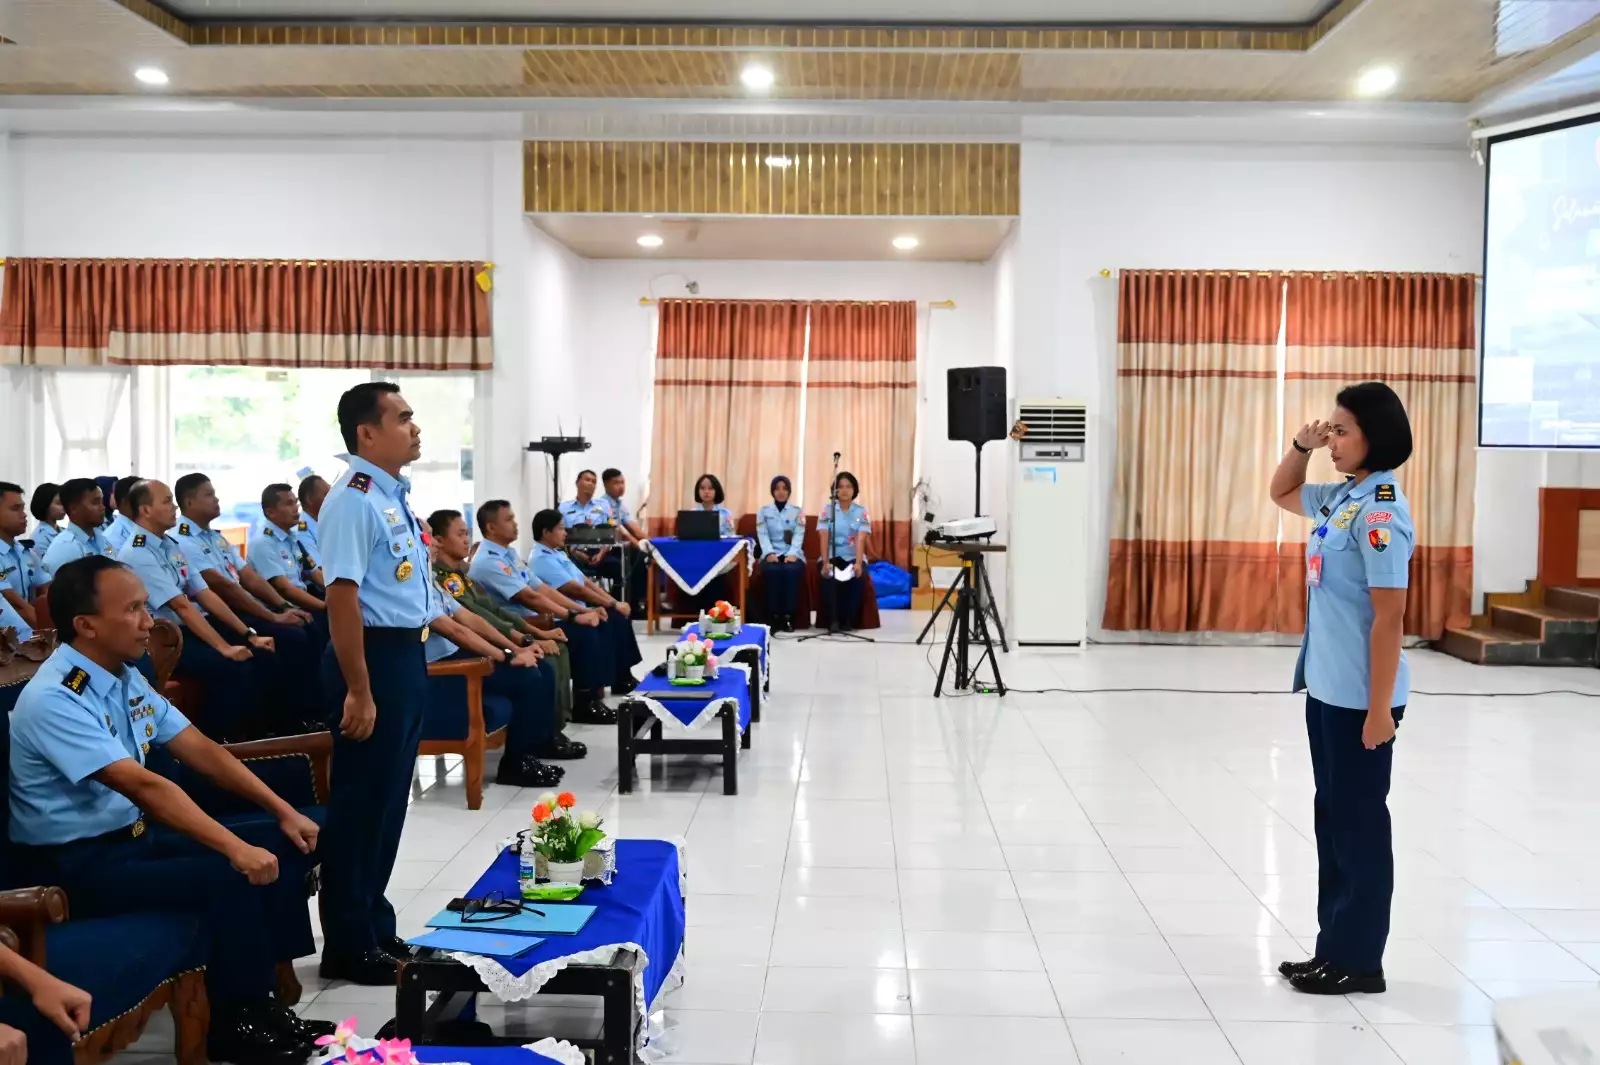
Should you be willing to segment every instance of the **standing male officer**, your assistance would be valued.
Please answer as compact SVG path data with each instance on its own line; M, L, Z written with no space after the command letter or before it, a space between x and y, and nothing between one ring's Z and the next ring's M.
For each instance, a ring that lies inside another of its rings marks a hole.
M21 538L27 530L27 515L22 487L8 482L0 482L0 596L31 626L38 626L31 600L33 593L46 582L38 556Z
M65 511L68 524L52 542L41 561L47 578L57 569L71 561L92 555L114 558L115 552L101 530L105 509L101 487L93 480L88 478L72 478L60 486L60 501Z
M24 689L10 718L10 834L18 882L56 884L68 890L76 916L104 916L152 910L176 910L198 915L211 944L206 979L211 1012L208 1052L211 1059L249 1065L301 1063L331 1025L302 1020L272 997L275 964L311 953L314 947L304 883L318 845L319 826L279 798L228 752L204 737L127 663L144 655L152 623L141 582L124 566L101 555L63 564L53 583L49 610L63 642ZM177 784L145 767L152 746L162 746L182 764L266 813L218 821L205 814Z
M396 936L395 911L384 894L398 851L422 729L427 680L424 645L429 623L444 612L430 576L430 562L422 530L407 500L411 484L400 471L420 456L420 431L397 385L370 381L343 393L337 407L340 431L350 453L348 470L339 476L323 507L318 533L324 561L331 644L323 663L323 682L334 732L332 791L328 808L322 897L324 941L321 976L375 986L395 984L398 959L409 952Z

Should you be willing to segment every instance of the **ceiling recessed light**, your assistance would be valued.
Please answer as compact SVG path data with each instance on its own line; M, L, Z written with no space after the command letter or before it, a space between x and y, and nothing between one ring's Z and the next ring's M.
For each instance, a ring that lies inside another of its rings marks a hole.
M743 68L740 75L742 83L749 89L756 91L765 91L773 85L775 77L771 69L765 65L754 63L749 63Z
M919 244L918 238L908 235L895 237L892 242L894 247L899 250L906 251L914 250Z
M169 76L165 71L157 67L147 66L136 69L134 75L139 82L154 86L166 85L169 81Z
M767 166L778 169L784 169L790 167L794 161L790 157L781 155L768 155L764 161Z
M649 249L659 248L664 242L662 236L655 234L643 234L637 238L636 243L640 246Z
M1378 66L1367 69L1359 76L1356 86L1358 94L1369 96L1380 95L1387 92L1397 84L1398 76L1394 68L1387 66Z

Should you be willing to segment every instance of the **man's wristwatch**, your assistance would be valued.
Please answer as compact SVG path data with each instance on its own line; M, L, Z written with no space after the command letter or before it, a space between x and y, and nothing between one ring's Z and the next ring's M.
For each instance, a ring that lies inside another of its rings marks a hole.
M512 664L516 652L510 648L502 648L502 653L505 664L509 665Z
M578 610L569 608L566 613L565 620L570 622L575 620L579 614Z
M1292 440L1291 443L1294 449L1301 454L1309 455L1312 449L1303 446L1299 444L1298 440Z
M258 637L260 634L252 627L247 626L247 638L253 638Z

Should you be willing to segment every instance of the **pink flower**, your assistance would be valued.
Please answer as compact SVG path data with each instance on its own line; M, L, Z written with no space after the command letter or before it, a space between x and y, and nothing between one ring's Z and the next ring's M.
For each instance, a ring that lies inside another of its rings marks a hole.
M715 668L719 662L715 655L707 655L706 668Z
M413 1065L416 1061L410 1040L378 1040L376 1049L386 1065Z
M351 1016L338 1024L335 1033L330 1036L320 1036L315 1041L315 1045L322 1046L346 1046L350 1040L356 1036L357 1017Z

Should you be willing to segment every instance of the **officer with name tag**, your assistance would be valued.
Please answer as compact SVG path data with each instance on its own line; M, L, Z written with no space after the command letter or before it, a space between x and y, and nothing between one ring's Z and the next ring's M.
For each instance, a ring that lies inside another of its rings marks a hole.
M635 518L625 502L626 480L621 470L607 467L601 474L601 482L604 493L600 500L610 509L612 523L616 526L618 539L626 546L619 548L619 572L625 567L624 595L636 613L644 612L647 590L648 544L645 530Z
M412 486L400 471L421 456L420 430L397 385L369 381L342 394L336 412L349 463L324 502L317 534L324 564L331 643L323 663L323 683L334 733L332 779L322 871L323 977L376 986L394 985L398 961L410 951L396 935L395 910L384 894L398 853L422 730L427 688L425 646L429 624L445 610L430 578L428 548L408 498Z
M1408 417L1398 396L1382 382L1366 382L1341 390L1330 420L1310 423L1299 431L1271 479L1270 496L1279 507L1314 521L1306 551L1307 612L1293 690L1307 692L1306 719L1315 785L1314 822L1319 864L1318 901L1319 934L1312 959L1281 964L1280 971L1299 992L1328 995L1383 992L1386 986L1382 963L1389 927L1394 875L1390 813L1387 806L1396 733L1409 697L1409 668L1402 648L1403 622L1415 536L1410 507L1393 471L1411 457L1413 442ZM1343 482L1313 485L1304 483L1311 452L1326 446Z
M263 518L252 534L247 545L248 565L271 584L277 592L300 608L315 613L322 613L326 603L313 590L324 590L326 577L321 568L320 560L297 529L300 518L296 496L287 484L273 484L264 489L261 498Z
M583 470L577 475L575 497L559 504L558 509L567 528L585 526L593 528L614 525L612 506L596 494L599 482L594 470ZM587 572L608 578L621 580L620 551L609 546L590 547L586 545L580 548L576 547L570 553ZM610 532L615 537L615 529Z
M137 476L126 476L116 480L113 491L112 505L114 509L106 515L109 521L104 530L106 541L111 544L114 554L119 554L137 530L135 517L131 503L131 495L134 488L144 479Z
M118 556L144 583L154 616L178 624L185 632L175 674L194 677L205 688L206 712L202 729L214 738L243 739L259 724L263 690L270 688L275 642L246 624L214 593L187 560L180 545L167 534L177 523L177 508L171 492L163 482L142 480L130 488L129 503L137 518L136 531Z
M797 609L799 583L803 579L805 559L803 544L806 527L803 510L791 500L792 484L786 476L780 475L771 479L770 490L773 502L760 508L756 520L767 613L774 631L795 632L794 618Z
M318 850L319 826L280 798L234 756L201 734L128 663L145 654L152 623L142 583L125 565L98 554L62 565L52 585L49 611L63 642L25 687L10 718L10 859L17 882L60 885L70 897L74 918L169 910L195 914L210 945L206 976L210 1015L207 1051L211 1060L243 1065L286 1065L303 1062L332 1024L301 1019L274 997L274 966L315 950L305 885ZM185 767L264 812L218 820L206 815L175 782L146 768L153 747L162 747Z
M642 660L631 621L631 607L610 595L595 579L586 577L565 551L567 530L558 511L546 510L535 514L531 530L535 543L532 559L533 574L546 585L568 598L602 612L603 628L609 641L613 671L609 686L616 695L626 694L638 686L631 669Z
M615 725L618 713L603 702L605 689L616 677L611 641L603 630L602 612L570 599L541 580L522 559L514 546L519 534L517 518L508 500L498 499L485 502L476 513L482 537L467 574L500 604L528 615L549 615L566 636L571 651L574 704L571 720L576 723Z
M860 490L858 480L850 472L840 472L834 482L837 505L833 502L824 505L818 521L818 531L823 556L819 561L823 578L822 597L830 609L836 626L842 630L854 629L858 623L863 591L863 577L870 546L872 527L868 511L858 500ZM834 572L848 570L851 576L843 581L835 579Z
M24 505L24 495L21 486L8 482L0 482L0 599L4 599L16 613L28 621L30 625L38 626L31 598L46 581L39 557L22 537L27 527L27 512Z
M65 511L60 500L60 486L49 481L35 487L29 503L29 511L37 521L32 538L34 551L41 559L61 530L60 523L65 517Z
M91 555L115 558L115 552L101 530L105 512L102 490L94 480L87 478L73 478L60 485L60 498L68 523L53 541L41 560L45 575L50 578L56 570L68 562Z

